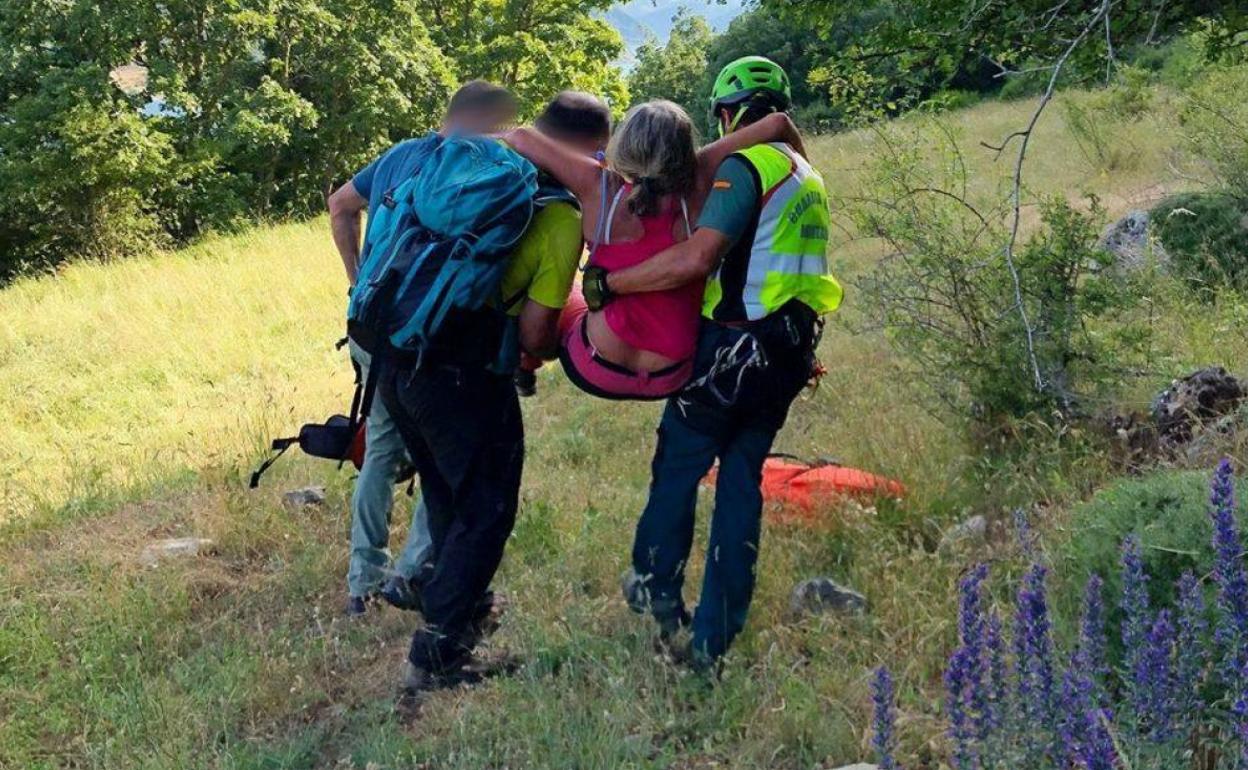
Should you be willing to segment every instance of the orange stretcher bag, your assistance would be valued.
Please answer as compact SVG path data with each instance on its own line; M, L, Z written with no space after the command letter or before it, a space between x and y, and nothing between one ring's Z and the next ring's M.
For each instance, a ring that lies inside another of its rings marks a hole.
M761 487L766 511L773 514L773 518L790 521L813 522L819 511L847 498L859 500L875 500L881 498L900 498L906 495L905 487L898 481L826 460L811 462L786 454L772 454L764 463ZM713 486L717 478L718 465L703 480L704 485Z

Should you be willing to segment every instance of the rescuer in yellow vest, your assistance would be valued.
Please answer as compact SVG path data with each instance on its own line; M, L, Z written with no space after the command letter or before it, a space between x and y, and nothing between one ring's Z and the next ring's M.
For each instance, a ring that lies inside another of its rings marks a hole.
M697 280L707 280L694 378L686 390L669 400L659 430L649 500L637 526L632 568L623 586L631 607L654 615L666 640L679 652L675 635L691 625L690 660L698 668L711 669L744 625L753 590L762 512L761 469L793 401L812 376L819 318L839 307L842 288L827 271L826 256L830 214L823 179L798 152L786 144L757 145L727 158L719 168L692 237L630 269L586 277L598 283L585 291L608 301L615 295L666 289ZM790 107L790 84L784 69L764 57L745 57L726 66L715 81L710 108L722 134ZM717 458L720 465L700 603L691 618L681 592L693 537L697 485Z

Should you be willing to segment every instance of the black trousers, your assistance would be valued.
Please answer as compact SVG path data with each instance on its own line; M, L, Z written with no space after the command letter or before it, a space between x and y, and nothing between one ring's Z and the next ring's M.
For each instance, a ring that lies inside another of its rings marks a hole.
M418 370L392 364L380 376L378 392L397 425L418 472L423 498L430 515L430 532L433 543L433 571L421 590L426 625L413 636L408 658L414 665L438 673L461 665L477 641L478 608L498 568L515 521L524 456L523 426L517 395L510 379L492 374L481 367L427 365Z

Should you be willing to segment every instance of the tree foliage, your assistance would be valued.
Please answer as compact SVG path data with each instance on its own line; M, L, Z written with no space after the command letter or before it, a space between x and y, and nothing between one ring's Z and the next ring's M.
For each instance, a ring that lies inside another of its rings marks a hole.
M661 44L652 38L639 46L636 53L637 63L629 78L629 92L634 104L660 98L677 102L699 122L704 123L701 117L707 110L707 96L710 86L705 82L708 65L708 55L716 36L704 18L694 15L683 6L674 19L667 44Z
M1083 31L1088 19L1104 11L1104 25L1075 49L1064 71L1070 80L1108 79L1125 50L1136 44L1156 42L1190 27L1203 17L1223 20L1222 37L1234 39L1245 28L1243 4L1228 0L1074 0L1067 2L1024 0L1017 2L947 0L913 3L890 0L762 0L763 7L773 9L794 24L820 30L825 38L833 38L847 25L858 25L856 34L839 46L814 70L813 81L824 89L830 99L867 115L895 113L913 105L936 91L948 88L990 89L1011 74L1047 69Z
M264 218L297 215L319 210L326 190L397 140L434 127L456 80L487 76L514 87L530 110L561 87L581 87L623 102L623 85L609 65L622 48L618 35L589 14L609 4L603 0L231 0L168 0L163 3L15 0L0 5L0 180L9 192L0 203L0 278L71 257L119 255Z

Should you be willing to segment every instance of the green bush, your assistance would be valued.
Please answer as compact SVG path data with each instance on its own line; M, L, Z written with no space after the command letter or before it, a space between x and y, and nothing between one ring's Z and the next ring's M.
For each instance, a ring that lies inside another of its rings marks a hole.
M1205 54L1201 39L1195 34L1185 34L1172 39L1162 44L1143 44L1132 47L1123 56L1135 67L1150 73L1158 82L1176 88L1185 88L1207 65Z
M1226 192L1242 200L1248 200L1248 101L1242 97L1248 90L1248 63L1231 66L1213 66L1184 93L1184 101L1179 112L1179 130L1189 153L1209 172Z
M846 114L845 110L833 104L821 102L815 102L795 108L791 114L795 122L803 132L813 134L828 134L844 129L849 123L850 119Z
M1009 240L1009 219L960 197L967 188L965 166L960 165L956 139L940 131L897 131L881 134L889 152L881 152L860 197L845 204L860 234L879 238L892 252L857 284L872 322L911 363L915 375L958 412L974 415L981 426L995 429L1019 418L1078 417L1092 397L1105 397L1122 384L1123 374L1146 358L1148 327L1132 312L1141 294L1137 281L1110 275L1110 256L1098 247L1103 209L1092 199L1090 211L1080 211L1064 198L1045 199L1039 209L1043 226L1017 243L1008 261L1003 247Z
M1055 613L1071 621L1067 626L1074 627L1087 579L1095 572L1104 580L1108 627L1117 629L1123 618L1118 606L1122 589L1120 557L1122 541L1129 535L1136 535L1141 542L1152 607L1174 606L1177 593L1175 583L1184 572L1190 570L1199 578L1208 575L1213 566L1212 531L1208 507L1210 473L1201 471L1162 471L1138 478L1124 479L1098 492L1093 498L1076 507L1049 551L1054 579L1052 598ZM1246 509L1241 498L1239 513L1242 522ZM1114 659L1122 653L1120 649L1110 651Z
M1198 291L1212 294L1225 287L1243 291L1248 290L1248 206L1230 194L1210 193L1188 193L1170 197L1151 212L1154 232L1169 256L1173 272Z
M934 112L943 112L967 109L983 101L985 95L975 91L951 89L937 91L923 102L923 107Z

